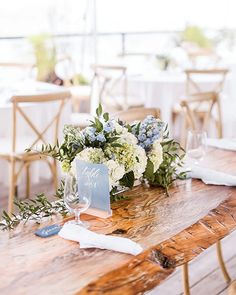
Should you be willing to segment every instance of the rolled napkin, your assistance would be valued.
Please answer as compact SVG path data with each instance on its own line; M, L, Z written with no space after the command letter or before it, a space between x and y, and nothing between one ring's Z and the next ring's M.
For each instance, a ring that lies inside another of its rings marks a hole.
M223 139L212 138L208 138L207 140L206 138L206 143L209 147L210 146L218 148L227 150L236 151L236 139L222 138Z
M110 236L93 232L87 229L75 224L69 223L65 223L62 228L58 234L62 238L78 242L80 243L80 248L97 248L111 250L119 252L128 253L128 254L137 255L143 251L142 247L137 243L127 238L118 237L114 236Z
M193 178L200 179L206 184L220 185L231 186L236 186L236 176L228 174L214 170L203 167L197 166L198 165L193 165L191 168L191 172L189 172L189 177Z

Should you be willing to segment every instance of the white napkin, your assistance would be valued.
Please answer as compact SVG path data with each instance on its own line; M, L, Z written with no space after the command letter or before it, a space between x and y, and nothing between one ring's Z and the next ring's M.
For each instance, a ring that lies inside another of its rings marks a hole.
M206 184L220 185L231 186L236 186L236 176L228 174L214 170L203 167L197 166L198 165L194 165L191 167L191 171L189 174L190 177L200 179Z
M69 223L65 223L58 234L62 238L66 239L79 242L80 244L80 248L95 248L106 249L130 254L137 255L143 251L142 247L138 244L129 239L125 238L95 233L87 229L75 224Z
M206 138L206 143L209 147L210 146L218 148L227 150L236 151L236 139L222 138L223 139L212 138L208 138L207 140Z

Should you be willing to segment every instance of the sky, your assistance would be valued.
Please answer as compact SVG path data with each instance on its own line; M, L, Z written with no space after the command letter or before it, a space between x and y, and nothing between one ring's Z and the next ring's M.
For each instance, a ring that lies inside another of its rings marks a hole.
M26 36L43 32L58 33L64 33L91 32L95 26L98 32L116 32L147 31L170 30L182 30L186 24L194 24L204 28L216 29L223 28L236 28L236 20L235 16L236 6L236 0L132 0L34 0L0 0L0 36ZM96 27L94 24L94 2L96 2Z

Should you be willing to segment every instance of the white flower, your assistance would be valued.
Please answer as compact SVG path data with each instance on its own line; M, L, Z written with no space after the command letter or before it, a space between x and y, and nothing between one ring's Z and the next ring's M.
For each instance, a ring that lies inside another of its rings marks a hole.
M116 161L112 160L108 160L108 161L104 163L108 168L109 172L109 181L110 189L111 191L112 187L117 186L119 184L119 180L122 178L125 173L125 169L123 165L118 164Z
M114 121L115 129L115 130L117 134L123 133L122 132L124 128L124 127L120 125L117 121Z
M136 159L136 163L135 163L133 171L134 173L135 179L137 179L141 178L146 168L147 162L147 157L145 151L142 147L138 146L136 146L135 150L134 155Z
M82 160L87 162L96 163L100 163L104 162L105 158L104 154L101 148L85 148L85 149L81 151L81 152L77 154L76 159Z
M71 164L71 168L70 172L74 175L76 175L76 159L81 160L86 162L95 163L102 163L105 161L105 157L103 152L101 148L86 148L77 154L75 158Z
M119 142L123 143L127 143L133 145L137 145L138 141L136 137L125 128L124 128L123 132L119 135L120 139L119 137Z
M157 140L153 143L151 151L148 153L148 157L153 164L154 166L154 173L156 172L163 161L163 150L161 145L159 141Z

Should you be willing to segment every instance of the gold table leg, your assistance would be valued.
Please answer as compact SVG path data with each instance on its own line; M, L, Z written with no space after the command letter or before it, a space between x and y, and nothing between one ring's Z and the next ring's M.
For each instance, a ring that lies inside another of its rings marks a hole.
M221 245L221 241L218 241L216 244L217 251L217 255L219 263L221 269L226 282L228 283L232 280L231 279L227 271L223 258L222 250Z
M184 295L190 295L189 281L188 270L188 263L184 263L182 267L183 267L183 273L182 271L183 277L184 291Z

